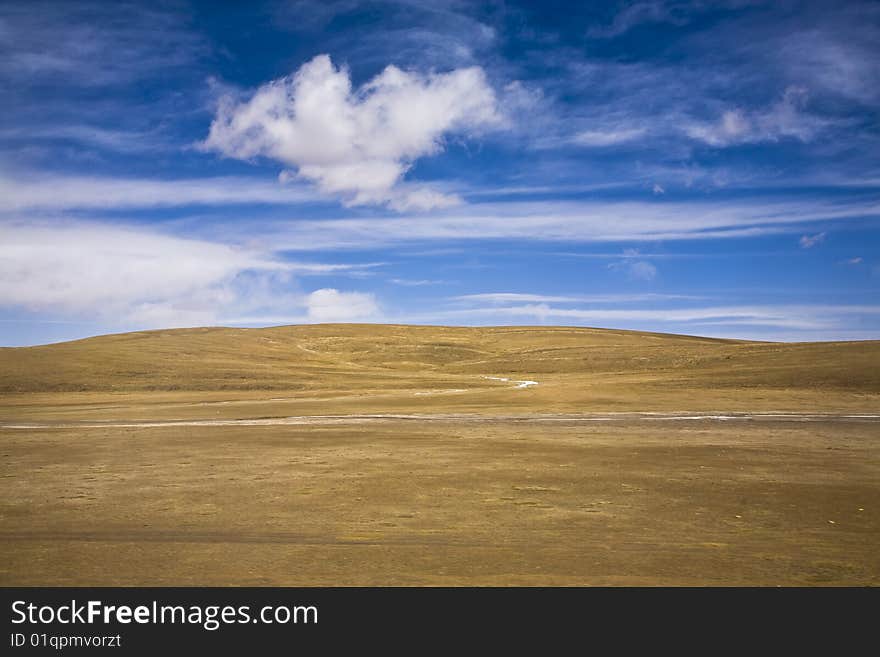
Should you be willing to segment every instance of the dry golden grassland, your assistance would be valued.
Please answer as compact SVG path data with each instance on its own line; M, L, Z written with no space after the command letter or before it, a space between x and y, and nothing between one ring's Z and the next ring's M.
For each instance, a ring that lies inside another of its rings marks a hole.
M789 344L743 342L621 331L552 327L459 328L361 325L328 325L256 329L194 329L141 332L31 348L0 349L0 585L140 585L207 584L306 585L880 584L880 346L880 342Z

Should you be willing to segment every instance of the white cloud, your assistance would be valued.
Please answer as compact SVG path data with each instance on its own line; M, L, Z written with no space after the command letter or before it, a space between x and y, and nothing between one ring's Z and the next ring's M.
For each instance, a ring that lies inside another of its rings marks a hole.
M0 3L0 75L11 79L57 85L95 86L113 84L130 84L145 78L166 77L189 66L211 50L207 40L188 28L186 14L167 4L62 2L56 3Z
M241 270L251 268L273 268L278 266L227 246L204 241L186 240L145 231L93 225L29 226L0 225L0 305L19 306L36 311L55 310L63 312L96 312L110 316L116 313L130 314L138 309L153 306L159 301L170 307L191 297L200 297L211 302L223 301L228 292L223 284Z
M14 128L6 128L0 131L0 139L13 141L32 142L36 140L62 140L125 153L133 153L154 151L170 147L156 130L152 131L116 130L88 124L61 124L39 125L20 125Z
M320 308L321 295L304 297L292 277L295 273L314 274L359 270L379 263L353 264L296 263L278 260L270 253L240 248L207 240L186 239L140 228L111 226L96 223L58 222L40 224L0 223L0 308L99 320L107 325L147 327L189 326L216 323L219 317L249 312L315 309L317 316L331 312ZM358 296L340 295L339 302L361 313L365 302ZM324 293L325 303L333 301Z
M637 261L629 265L629 273L632 278L640 280L653 280L657 274L657 270L656 266L648 262L642 261Z
M264 238L280 249L309 250L349 248L360 249L396 243L442 240L518 239L569 242L617 242L735 238L802 231L804 224L816 221L857 221L880 216L880 205L872 199L848 199L844 201L787 201L760 199L753 201L627 202L584 201L580 202L521 202L474 204L467 207L465 212L454 210L432 216L430 222L415 216L286 221L263 225ZM228 231L244 230L252 233L252 228L241 224L223 226Z
M330 288L325 288L314 291L306 297L306 303L309 320L317 322L349 322L376 319L379 315L379 308L374 295L370 293L344 292Z
M863 263L863 258L861 257L853 257L853 258L846 260L846 264L853 265L859 265Z
M646 130L642 128L619 128L621 129L598 130L589 130L579 132L572 137L572 142L579 145L587 147L603 147L621 144L631 141L645 134Z
M626 6L615 16L609 25L591 27L587 33L589 37L603 39L616 37L627 32L637 26L648 23L670 23L674 25L684 25L687 21L687 13L688 3L671 3L654 0L642 2L635 2Z
M880 95L880 72L876 66L877 52L876 46L880 39L877 17L877 7L869 14L867 5L856 4L851 7L837 7L835 13L839 19L849 13L849 20L795 31L773 40L773 47L778 50L780 62L786 67L788 76L830 95L867 104L876 108Z
M644 301L652 301L676 299L694 299L701 298L690 295L658 294L615 294L593 295L548 295L524 293L478 293L451 297L452 300L473 303L484 302L499 305L507 303L585 303L617 304Z
M746 112L740 109L725 110L717 122L707 123L695 122L685 126L685 133L690 137L715 147L722 147L739 144L769 141L777 141L783 138L793 138L803 141L809 141L827 122L803 112L807 99L807 89L792 86L786 89L781 99L765 111Z
M41 175L11 176L0 174L0 210L11 211L30 209L51 210L55 209L90 208L123 209L139 207L170 207L186 205L219 205L235 203L257 203L288 204L315 200L315 194L301 187L286 187L276 182L244 177L224 177L166 180L155 179Z
M454 300L472 302L486 302L496 304L500 304L514 302L569 302L580 301L579 297L567 296L560 296L518 293L482 293L478 294L471 294L454 297Z
M510 306L489 306L464 310L446 311L443 315L450 317L473 315L498 316L515 318L533 317L543 321L577 321L619 326L637 326L644 323L669 327L671 324L701 326L768 326L804 330L849 328L851 323L845 319L860 315L880 315L880 305L790 305L768 306L717 306L707 307L630 309L560 308L544 303Z
M717 123L697 123L687 127L686 132L691 137L714 146L722 146L747 140L753 129L751 122L739 109L725 111Z
M392 278L387 280L393 284L408 287L418 287L445 284L447 281L430 279L410 279Z
M824 241L826 236L826 232L822 232L812 235L804 235L800 237L799 243L801 247L807 249L811 248Z
M352 276L361 277L367 275L369 270L386 265L384 262L358 263L351 264L347 263L338 264L318 263L292 262L284 262L284 268L288 271L304 274L316 275L346 273Z
M442 151L442 137L448 133L470 133L502 123L495 96L479 66L424 75L390 66L358 89L353 89L348 70L335 68L328 55L320 55L303 65L295 74L261 86L249 101L237 103L227 99L220 107L203 147L234 158L247 160L261 155L296 168L296 176L315 183L321 192L341 196L347 204L386 204L398 210L421 210L452 204L457 199L424 188L410 189L398 185L416 159Z
M657 274L657 268L652 264L643 260L637 260L635 259L641 257L639 251L635 249L626 249L623 254L623 258L619 261L608 264L608 269L623 271L627 273L631 279L649 281L654 279Z

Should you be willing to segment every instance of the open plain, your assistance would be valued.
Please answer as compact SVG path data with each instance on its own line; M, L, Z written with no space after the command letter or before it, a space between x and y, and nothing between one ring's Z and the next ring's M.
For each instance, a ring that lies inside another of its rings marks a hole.
M880 342L760 343L621 331L557 327L464 328L370 325L320 325L260 329L188 329L131 333L30 348L0 349L0 585L877 585L880 573Z

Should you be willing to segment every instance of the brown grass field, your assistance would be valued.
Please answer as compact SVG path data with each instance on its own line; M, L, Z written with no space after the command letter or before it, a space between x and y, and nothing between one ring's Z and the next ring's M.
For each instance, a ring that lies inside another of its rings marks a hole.
M0 585L880 585L880 342L761 343L609 330L555 327L460 328L370 325L319 325L259 329L190 329L138 332L37 347L0 349Z

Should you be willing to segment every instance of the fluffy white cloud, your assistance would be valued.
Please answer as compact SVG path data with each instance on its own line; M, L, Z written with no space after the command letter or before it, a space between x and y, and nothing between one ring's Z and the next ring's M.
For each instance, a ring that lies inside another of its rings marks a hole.
M789 87L785 91L781 99L765 111L747 112L740 109L725 110L717 122L709 123L693 123L685 127L685 133L692 138L717 147L766 141L777 141L783 138L794 138L807 142L825 125L824 121L803 112L807 99L807 90L801 87Z
M37 311L83 312L105 314L129 314L160 303L171 307L190 297L202 297L204 303L223 301L229 292L221 285L244 268L270 268L276 266L228 246L204 241L186 240L145 231L96 225L68 224L51 226L2 225L0 232L0 306L18 306ZM189 306L187 312L200 310Z
M333 318L370 315L377 307L369 295L341 293L324 289L307 296L297 289L294 274L324 274L375 266L379 263L359 265L287 262L275 259L272 254L205 240L186 239L145 229L79 222L52 223L38 225L17 223L0 224L0 308L91 319L109 326L163 327L213 324L240 313L287 312L306 320L306 308L310 317L326 321Z
M348 322L375 319L379 314L379 308L374 295L369 293L345 292L330 288L323 288L315 291L308 295L306 299L309 320L317 322Z
M456 199L424 188L408 189L398 185L415 159L441 151L443 136L448 133L470 133L501 124L496 97L481 68L471 67L440 74L421 75L391 66L358 89L353 89L348 70L334 67L329 56L321 55L303 65L295 74L264 85L246 102L223 101L203 147L240 160L264 156L296 168L295 175L315 183L322 192L341 196L348 205L384 203L397 209L428 209L453 203ZM291 176L282 172L282 180Z

